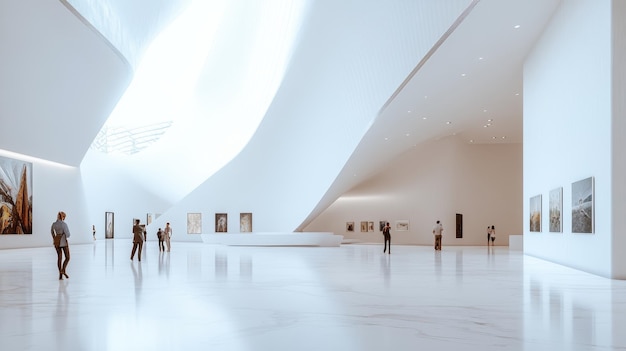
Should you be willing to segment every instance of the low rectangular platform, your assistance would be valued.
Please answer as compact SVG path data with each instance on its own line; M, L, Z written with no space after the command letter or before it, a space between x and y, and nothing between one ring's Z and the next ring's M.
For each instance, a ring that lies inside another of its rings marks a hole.
M202 241L206 244L219 244L233 246L307 246L330 247L339 247L343 239L343 235L336 235L331 232L252 232L250 233L223 233L201 234Z

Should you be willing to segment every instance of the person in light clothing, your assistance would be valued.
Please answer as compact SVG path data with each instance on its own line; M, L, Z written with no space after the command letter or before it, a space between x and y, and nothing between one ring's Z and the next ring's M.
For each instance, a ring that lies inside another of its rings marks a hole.
M167 222L164 231L164 238L167 248L167 252L170 252L171 245L170 241L172 234L172 227L171 227L169 222Z
M57 264L59 272L59 280L62 280L64 276L69 279L69 277L66 273L66 268L70 259L70 254L69 245L67 240L70 236L70 232L68 226L64 221L66 216L65 212L61 211L57 213L57 220L51 225L51 233L57 254ZM63 261L63 254L65 258Z
M435 250L441 250L441 246L443 229L442 225L438 219L433 229L433 232L435 240L435 244L434 246Z

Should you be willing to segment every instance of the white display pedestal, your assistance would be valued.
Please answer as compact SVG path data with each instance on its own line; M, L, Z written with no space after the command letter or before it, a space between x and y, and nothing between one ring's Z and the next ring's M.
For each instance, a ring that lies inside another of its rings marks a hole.
M510 250L519 251L523 251L523 235L509 235L509 248Z
M330 232L293 232L289 233L273 232L269 233L257 232L249 233L225 233L201 234L202 241L207 244L219 244L233 246L308 246L339 247L343 239L343 235L335 235Z

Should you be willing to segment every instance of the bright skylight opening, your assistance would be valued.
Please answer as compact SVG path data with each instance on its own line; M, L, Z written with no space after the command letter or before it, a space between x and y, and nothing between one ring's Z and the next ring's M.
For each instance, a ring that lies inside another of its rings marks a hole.
M194 0L184 12L157 36L146 52L127 90L113 111L93 146L101 151L134 154L153 144L167 133L167 129L181 122L189 131L187 138L203 139L202 133L221 131L216 139L212 133L212 140L217 144L218 138L226 138L228 143L221 142L219 151L220 159L215 161L222 164L234 157L249 140L260 123L280 84L289 60L307 2L285 0L265 1L249 6L243 6L224 0L212 1ZM162 128L149 136L141 137L133 134L149 126L153 129ZM127 147L133 144L132 138L141 139L144 143L140 149ZM129 140L121 140L125 134ZM223 150L227 144L231 150ZM189 130L189 125L198 126ZM113 139L117 144L108 143ZM208 148L214 145L203 145Z

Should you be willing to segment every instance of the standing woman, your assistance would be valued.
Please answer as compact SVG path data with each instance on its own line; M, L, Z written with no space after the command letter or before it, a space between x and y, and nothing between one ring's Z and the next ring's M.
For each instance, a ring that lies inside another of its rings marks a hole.
M491 228L490 226L487 226L487 238L488 246L490 246L491 236L492 233Z
M496 238L495 235L495 226L492 225L491 228L491 233L490 237L491 241L491 246L494 246L495 238Z
M67 225L64 221L66 217L65 211L60 211L57 216L57 220L51 225L51 234L53 238L54 245L57 252L57 264L59 271L59 280L62 280L64 275L66 279L70 277L66 273L66 268L70 259L70 254L69 245L67 240L70 236L70 232ZM63 254L65 258L63 261Z
M387 250L387 245L389 242L389 249L388 254L390 254L391 248L391 244L390 239L391 241L390 230L390 223L389 225L388 221L383 229L384 243L384 249L383 253L385 253Z
M140 224L140 220L135 218L135 223L132 230L133 232L133 246L130 258L132 261L138 248L138 261L141 261L141 256L143 244L145 240L144 234L145 236L144 228Z

